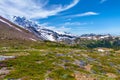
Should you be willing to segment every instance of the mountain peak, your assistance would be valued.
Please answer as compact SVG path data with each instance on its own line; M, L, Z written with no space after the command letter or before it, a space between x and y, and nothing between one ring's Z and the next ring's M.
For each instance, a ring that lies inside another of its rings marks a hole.
M32 21L27 19L27 18L24 17L14 16L12 20L14 20L12 21L19 25L23 27L37 27L40 26L36 23Z
M69 39L70 40L74 38L75 36L72 35L66 32L63 32L63 34L61 34L57 31L54 31L50 29L48 29L44 27L40 26L40 24L38 24L35 22L31 20L28 20L28 19L24 17L14 16L12 20L14 23L20 26L33 33L41 39L44 40L55 41L59 41Z

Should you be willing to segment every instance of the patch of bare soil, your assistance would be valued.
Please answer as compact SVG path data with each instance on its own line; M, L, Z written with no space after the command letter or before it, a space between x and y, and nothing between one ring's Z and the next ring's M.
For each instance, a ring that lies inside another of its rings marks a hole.
M115 75L116 74L110 73L105 74L109 77L114 78L118 77Z
M86 71L91 72L91 69L93 65L88 64L84 67Z
M75 75L74 73L74 76L76 80L98 80L95 78L91 77L91 76L80 73L76 73Z

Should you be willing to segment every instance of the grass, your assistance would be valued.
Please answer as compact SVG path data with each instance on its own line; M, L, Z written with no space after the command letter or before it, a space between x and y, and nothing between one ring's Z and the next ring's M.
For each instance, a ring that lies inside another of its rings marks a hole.
M64 46L63 44L60 44L48 42L37 42L37 45L36 42L34 42L32 44L29 44L30 42L26 43L25 44L25 45L18 44L16 45L21 45L21 47L14 47L8 46L7 48L1 47L0 50L0 55L9 55L16 56L16 58L14 59L7 60L0 62L6 64L7 68L11 67L14 68L10 71L11 72L4 77L6 79L12 78L17 79L28 80L32 79L33 80L43 80L47 79L60 80L76 80L75 76L74 75L76 71L82 73L83 73L99 80L116 80L120 78L120 73L118 73L120 61L119 56L120 58L120 54L118 53L109 52L109 55L105 55L103 56L100 54L107 54L105 53L98 53L98 52L94 50L91 52L87 51L89 50L82 49L72 48L68 46ZM81 67L80 68L79 63L75 63L76 59L78 61L83 61L87 64L89 64L93 65L90 72L87 71L84 67L85 66ZM111 78L106 75L107 73L111 73L117 76L115 77L117 78ZM110 64L110 62L114 64L112 67ZM29 45L29 47L27 47L28 43ZM90 58L91 60L87 59Z

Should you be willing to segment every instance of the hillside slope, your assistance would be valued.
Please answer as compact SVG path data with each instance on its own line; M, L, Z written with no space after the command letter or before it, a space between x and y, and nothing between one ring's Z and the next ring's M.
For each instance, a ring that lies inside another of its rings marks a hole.
M26 40L35 41L39 40L34 34L22 28L21 28L8 20L0 16L0 40L12 40L16 39L21 40Z

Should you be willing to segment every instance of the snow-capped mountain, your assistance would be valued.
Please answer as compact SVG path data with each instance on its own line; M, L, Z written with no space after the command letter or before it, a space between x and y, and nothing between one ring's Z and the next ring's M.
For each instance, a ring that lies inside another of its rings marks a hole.
M11 20L11 21L20 26L23 28L24 28L29 31L33 33L41 39L43 40L56 41L69 41L70 42L72 41L77 37L67 33L60 34L56 31L51 30L43 27L36 23L30 20L28 20L24 17L14 16Z
M113 36L109 34L94 34L90 33L92 34L84 34L80 36L80 38L85 39L94 40L98 40L110 38L112 37L113 39Z

